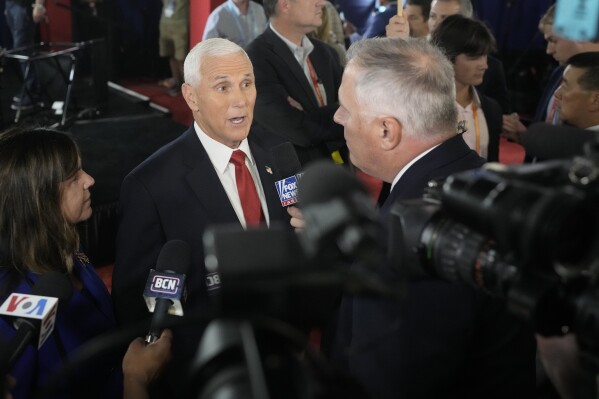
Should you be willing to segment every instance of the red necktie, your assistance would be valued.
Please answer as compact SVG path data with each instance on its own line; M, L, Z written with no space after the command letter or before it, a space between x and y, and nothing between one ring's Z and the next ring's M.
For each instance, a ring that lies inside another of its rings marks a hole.
M253 179L245 163L246 154L242 151L238 150L237 151L233 151L230 162L235 165L235 173L238 192L240 200L247 226L257 225L265 221L260 202Z

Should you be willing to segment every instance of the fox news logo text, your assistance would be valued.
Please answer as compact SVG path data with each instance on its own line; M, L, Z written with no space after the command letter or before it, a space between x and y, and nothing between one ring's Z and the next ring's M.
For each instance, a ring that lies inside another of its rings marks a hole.
M286 206L294 204L298 202L297 195L297 186L299 179L302 175L295 175L285 179L277 181L275 183L280 200L282 206Z

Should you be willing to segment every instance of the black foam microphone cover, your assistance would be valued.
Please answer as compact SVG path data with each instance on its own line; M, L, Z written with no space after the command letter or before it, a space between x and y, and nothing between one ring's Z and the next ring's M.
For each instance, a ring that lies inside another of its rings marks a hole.
M311 163L306 169L303 177L299 186L299 199L303 206L318 203L326 202L337 198L342 199L354 193L359 192L368 195L366 188L345 168L327 161L322 160Z
M574 127L565 125L552 125L544 123L537 123L530 126L526 132L522 135L522 143L524 147L528 158L535 158L540 161L570 158L577 155L583 155L583 148L585 143L599 137L599 132Z
M270 148L272 149L270 150L273 162L273 172L276 179L279 180L284 179L297 174L300 172L302 167L293 144L288 142L286 142Z
M163 246L157 260L156 267L156 271L167 271L179 274L187 274L189 270L191 261L191 253L190 246L187 242L180 240L170 240Z

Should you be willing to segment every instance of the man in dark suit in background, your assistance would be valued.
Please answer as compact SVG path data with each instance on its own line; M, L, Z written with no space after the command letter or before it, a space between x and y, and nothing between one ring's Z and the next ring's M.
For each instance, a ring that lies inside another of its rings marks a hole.
M294 144L300 160L304 165L312 160L324 158L343 156L345 149L342 129L333 122L333 115L338 106L337 90L341 81L342 69L337 53L333 48L318 40L308 37L307 34L321 25L322 17L323 0L265 0L263 5L270 22L264 33L257 37L246 49L254 67L258 93L255 111L255 123L265 128L266 140L282 137Z
M191 269L187 274L188 297L184 307L186 312L206 308L211 291L207 287L202 236L207 226L218 224L236 224L245 227L252 223L253 217L249 215L243 200L238 193L236 169L231 156L242 150L254 189L259 198L258 219L269 225L277 220L288 220L276 193L273 176L269 173L268 152L248 135L252 123L256 92L254 76L251 62L241 47L225 39L216 38L204 41L195 46L187 56L184 65L185 83L182 88L183 95L194 116L195 123L178 138L160 149L132 171L124 180L121 190L120 203L121 218L117 241L116 263L114 268L112 292L118 321L123 324L150 317L142 297L149 270L155 267L159 252L167 241L176 239L188 242L191 247ZM176 329L173 344L176 362L177 350L181 345ZM195 337L195 346L187 349L188 355L193 355L200 337L200 332Z
M529 398L534 396L535 380L535 345L533 332L519 324L506 313L503 304L468 286L439 281L408 282L406 297L401 301L344 297L339 311L338 333L333 346L333 358L348 367L350 372L362 382L374 399L401 398ZM388 223L392 206L397 200L420 198L429 180L483 165L484 160L468 147L461 136L456 134L457 115L453 67L440 50L425 41L417 39L396 40L379 38L360 41L351 46L339 93L340 105L334 119L343 126L352 163L367 173L392 184L390 193L381 210L384 221ZM382 269L386 281L397 278L389 269ZM295 216L291 225L298 226Z
M552 5L548 9L539 22L539 28L547 42L546 50L547 54L551 55L559 64L553 71L543 91L534 116L531 123L544 122L553 125L558 125L562 122L555 97L555 93L561 83L566 64L571 57L581 53L599 51L599 41L573 41L556 35L553 30L556 6ZM521 122L517 113L503 116L503 127L504 131L511 135L514 140L519 140L521 135L527 131L527 127Z

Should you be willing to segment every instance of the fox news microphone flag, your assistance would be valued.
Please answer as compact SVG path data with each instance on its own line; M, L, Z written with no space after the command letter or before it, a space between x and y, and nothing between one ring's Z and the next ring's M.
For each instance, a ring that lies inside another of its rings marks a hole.
M298 182L301 178L303 174L301 171L301 164L299 160L293 144L287 142L279 145L275 146L270 150L273 162L273 169L274 175L277 180L275 184L282 206L285 207L298 203Z

